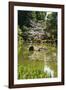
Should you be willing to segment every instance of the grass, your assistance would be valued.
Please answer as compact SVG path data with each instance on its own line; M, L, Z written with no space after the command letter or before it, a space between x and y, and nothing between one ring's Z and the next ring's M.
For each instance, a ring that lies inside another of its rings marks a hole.
M43 61L41 61L35 60L37 61L32 61L30 62L24 61L22 65L18 65L18 71L19 75L18 73L18 79L28 79L41 78L46 78L51 76L47 75L48 74L44 72L44 65Z
M21 45L23 46L19 48L21 49L17 49L19 50L18 55L18 79L29 79L42 78L50 78L50 74L49 76L45 71L44 73L44 67L45 65L44 60L40 60L40 58L38 59L33 60L29 60L28 55L29 57L29 53L31 56L31 52L30 54L27 48L28 48L28 45L24 44ZM48 66L54 70L54 77L57 77L57 63L58 62L53 62L54 58L55 60L56 61L56 57L52 57L52 55L55 51L56 53L56 48L52 46L50 46L46 44L47 45L42 45L42 47L45 46L47 46L48 50L49 49L47 53L45 54L48 56L50 56L50 58L47 64ZM50 53L51 51L51 55ZM44 54L43 52L42 54Z

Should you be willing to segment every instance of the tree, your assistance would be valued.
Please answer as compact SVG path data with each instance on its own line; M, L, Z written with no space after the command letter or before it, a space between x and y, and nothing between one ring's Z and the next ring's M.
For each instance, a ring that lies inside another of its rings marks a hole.
M36 19L39 20L45 20L46 12L42 12L36 11Z
M57 39L57 13L55 12L50 13L52 14L48 14L46 23L47 27L47 31L51 34L51 37Z
M20 11L19 9L18 14L18 24L20 28L24 25L25 26L29 27L30 25L31 12L32 11Z

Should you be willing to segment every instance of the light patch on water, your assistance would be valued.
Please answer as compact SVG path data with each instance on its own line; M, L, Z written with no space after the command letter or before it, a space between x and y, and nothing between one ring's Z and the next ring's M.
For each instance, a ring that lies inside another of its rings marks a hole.
M32 55L29 56L29 59L32 60L44 60L44 56L41 52L37 51L34 51Z
M44 67L44 72L47 73L48 76L53 77L54 77L54 71L47 66Z

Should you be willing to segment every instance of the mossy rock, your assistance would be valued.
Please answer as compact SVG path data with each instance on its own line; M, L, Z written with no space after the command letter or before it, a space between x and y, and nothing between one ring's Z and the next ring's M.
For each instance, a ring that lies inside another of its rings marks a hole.
M30 46L29 49L29 51L34 51L34 47L32 46Z

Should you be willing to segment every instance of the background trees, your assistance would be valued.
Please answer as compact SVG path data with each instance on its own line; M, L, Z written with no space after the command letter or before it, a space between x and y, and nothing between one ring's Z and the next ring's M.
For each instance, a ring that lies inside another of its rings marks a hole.
M47 12L35 11L20 11L19 9L18 14L18 25L21 30L21 35L20 35L23 39L24 41L31 40L32 37L34 40L35 36L39 38L37 39L42 39L40 40L44 39L45 41L45 39L49 40L49 39L53 40L57 40L57 13L55 12L49 12L51 13Z
M47 30L51 35L52 38L57 39L57 13L55 12L53 12L47 16L47 21L46 22L47 26Z

